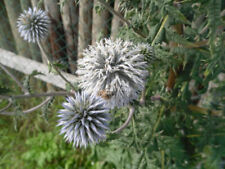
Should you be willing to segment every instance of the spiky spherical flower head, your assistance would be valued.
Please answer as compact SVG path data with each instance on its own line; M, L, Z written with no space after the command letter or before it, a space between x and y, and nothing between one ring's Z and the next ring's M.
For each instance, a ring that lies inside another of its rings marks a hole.
M60 134L64 134L64 138L69 142L72 142L74 146L79 147L85 147L89 144L93 143L97 143L102 140L106 138L106 130L108 130L108 122L110 121L109 108L106 107L105 102L102 98L82 92L80 93L76 93L74 97L68 97L66 102L61 105L65 108L61 109L58 113L58 117L60 118L58 122L58 126L62 126Z
M138 49L139 48L141 49L141 53L145 56L145 60L147 63L151 63L157 60L157 58L155 56L154 52L153 47L146 43L139 43L138 45Z
M114 41L110 39L104 39L97 43L96 42L96 46L91 46L83 52L83 58L78 61L78 69L77 73L80 77L80 87L89 93L93 93L102 97L107 101L110 108L126 106L129 103L135 99L137 99L140 93L143 89L145 84L145 80L148 74L147 68L147 64L144 60L144 56L141 52L141 48L131 42L118 39Z
M26 41L35 43L36 42L46 37L48 33L48 29L50 24L50 19L45 11L35 8L29 8L29 9L24 11L19 17L17 21L17 24L18 30L20 34Z

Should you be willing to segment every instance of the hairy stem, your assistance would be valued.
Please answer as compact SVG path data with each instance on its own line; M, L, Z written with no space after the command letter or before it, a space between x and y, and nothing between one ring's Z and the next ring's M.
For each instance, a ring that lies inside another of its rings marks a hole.
M4 66L1 64L0 65L1 69L12 78L21 89L25 94L28 94L29 92L22 84L8 69Z
M5 111L9 108L10 108L12 104L12 100L10 99L8 99L9 101L8 105L1 109L0 108L0 113Z
M157 129L161 119L162 115L162 114L164 111L165 107L163 106L162 106L159 113L158 117L155 123L149 136L148 135L147 144L144 144L145 148L146 147L148 143L152 140L153 140L153 139L155 135L156 129ZM141 154L139 159L140 163L139 162L138 169L144 156L144 152L141 153L143 154Z
M164 27L168 19L168 15L166 15L163 20L161 25L158 31L151 44L151 46L154 46L155 44L156 39L157 39Z
M138 144L137 138L137 134L135 128L136 128L135 123L135 121L133 117L132 119L132 126L134 138L134 140L136 147L136 148L139 153L140 148Z
M76 89L72 83L66 79L58 68L58 67L55 66L48 57L44 49L39 41L38 40L38 45L40 49L44 55L44 56L46 59L53 67L61 78L67 83L68 83L73 90L76 91Z
M43 101L43 102L36 106L26 110L21 111L25 114L27 114L32 112L40 108L49 102L52 98L53 97L48 97L48 98ZM14 112L1 112L0 115L7 115L11 116L17 114Z
M0 99L8 99L12 98L17 99L27 99L35 97L38 98L36 97L41 97L56 96L63 96L72 95L75 93L71 92L60 91L58 92L41 93L28 94L22 95L0 95Z
M117 129L111 132L111 133L116 134L120 132L127 127L129 123L132 118L133 114L135 110L133 106L129 106L129 114L127 120Z
M159 151L161 152L161 169L164 169L165 168L164 164L165 162L165 151L163 150Z

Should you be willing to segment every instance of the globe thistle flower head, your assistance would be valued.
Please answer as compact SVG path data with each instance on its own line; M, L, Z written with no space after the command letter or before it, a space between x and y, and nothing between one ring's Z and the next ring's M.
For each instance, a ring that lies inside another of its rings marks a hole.
M154 61L158 59L155 57L155 56L153 47L146 43L140 43L137 45L138 47L141 51L141 52L144 56L145 57L145 61L148 63L154 62Z
M81 146L87 147L88 144L97 143L102 140L106 138L106 130L108 130L108 122L110 121L109 108L106 107L105 102L102 98L82 92L80 93L76 93L74 97L68 97L66 102L61 105L65 108L61 109L58 113L59 120L58 121L58 126L62 126L60 134L64 134L64 138L69 142L72 142L74 147L83 147Z
M144 60L144 56L141 52L141 48L131 42L118 39L114 41L110 39L104 39L97 43L96 42L96 46L91 46L83 52L83 58L78 61L78 69L77 73L80 77L80 87L89 93L93 93L100 96L106 100L110 108L126 106L127 104L136 99L137 99L140 93L143 89L145 84L145 80L148 74L147 69L147 64Z
M26 41L35 43L36 42L46 37L48 33L48 29L50 24L50 19L45 11L36 8L36 7L34 8L29 8L29 9L24 11L19 17L17 21L17 24L18 30L20 34Z

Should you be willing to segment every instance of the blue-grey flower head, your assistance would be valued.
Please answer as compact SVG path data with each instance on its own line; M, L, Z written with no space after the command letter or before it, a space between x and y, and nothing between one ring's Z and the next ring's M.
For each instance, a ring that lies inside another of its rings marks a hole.
M48 33L48 29L50 24L50 19L45 11L36 8L36 7L34 8L29 8L29 9L24 11L19 17L17 21L17 24L18 30L20 34L26 41L35 43L36 42L46 37Z
M96 42L96 46L91 46L83 52L83 58L78 61L78 69L77 73L80 77L80 87L89 93L93 93L100 96L106 100L110 108L126 106L127 104L136 99L137 99L140 93L143 89L145 84L145 80L148 74L147 69L147 64L144 60L144 56L141 52L142 48L140 48L136 45L131 42L118 39L114 41L110 39L104 39L97 43Z
M77 93L76 92L75 97L68 97L66 102L61 105L65 108L61 109L58 113L59 120L58 121L58 126L62 126L60 134L64 134L64 138L69 142L72 142L74 146L79 147L85 147L89 144L93 143L97 143L102 140L106 138L106 130L108 130L108 122L110 121L109 108L106 107L105 102L102 98L92 95L87 94L85 92Z

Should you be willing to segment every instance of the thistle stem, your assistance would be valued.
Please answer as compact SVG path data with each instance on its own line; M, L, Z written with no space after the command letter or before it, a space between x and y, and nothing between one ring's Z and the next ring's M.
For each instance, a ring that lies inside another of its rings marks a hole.
M158 31L151 44L151 46L154 46L155 44L155 42L158 37L163 29L165 25L167 20L168 20L168 15L166 15L163 20L161 25Z
M40 108L49 102L52 98L53 97L48 97L48 98L43 101L43 102L36 106L26 110L21 111L25 114L27 114L32 112ZM1 112L0 115L6 115L11 116L17 114L14 112Z
M138 144L137 138L137 134L135 128L136 128L135 123L135 121L133 117L132 119L132 126L134 138L134 140L136 147L136 148L139 153L140 148Z
M71 92L59 91L60 92L56 92L42 93L27 94L23 95L0 95L0 99L8 99L12 98L17 99L27 99L35 97L35 98L40 97L56 96L63 96L72 95L75 93Z
M117 129L111 132L113 134L117 134L121 132L122 130L126 128L131 120L135 110L133 106L129 106L129 114L127 120Z
M1 109L0 108L0 113L5 111L6 110L11 107L12 103L12 100L10 99L8 99L9 101L8 105Z
M28 94L29 92L21 83L7 68L1 64L0 65L1 69L12 78L21 89L25 94Z
M71 82L66 79L58 68L51 62L46 53L39 40L38 42L37 42L40 49L44 55L45 59L50 63L61 78L67 83L68 83L73 90L76 91L76 89Z
M165 162L165 151L163 150L159 151L161 152L161 169L164 169L165 168L164 164Z

